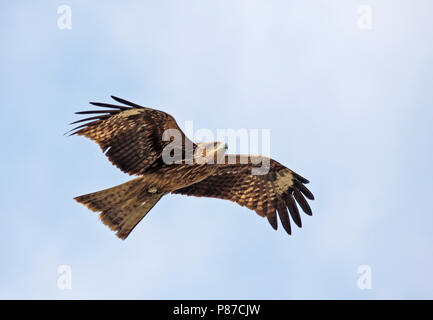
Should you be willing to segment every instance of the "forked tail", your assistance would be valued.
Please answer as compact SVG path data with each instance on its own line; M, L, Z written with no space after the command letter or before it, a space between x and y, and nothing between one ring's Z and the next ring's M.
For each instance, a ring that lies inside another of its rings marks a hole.
M122 239L126 239L132 230L160 199L165 193L153 192L154 188L150 188L145 184L144 177L140 177L133 180L111 188L73 198L78 202L86 206L91 210L96 212L100 212L101 221L115 231L117 236Z

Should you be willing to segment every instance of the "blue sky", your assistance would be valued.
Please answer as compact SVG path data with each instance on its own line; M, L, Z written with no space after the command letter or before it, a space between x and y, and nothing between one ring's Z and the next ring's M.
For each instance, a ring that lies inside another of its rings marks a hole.
M17 1L0 3L2 125L1 132L2 158L0 248L0 298L48 299L212 299L433 299L433 218L432 197L433 39L432 3L428 1L175 1L73 1ZM288 237L283 230L273 231L268 222L247 209L227 201L170 195L161 200L125 242L120 240L99 221L97 216L71 198L116 185L131 179L110 164L95 143L80 137L65 137L69 122L79 119L72 112L86 109L89 101L108 101L111 94L171 113L181 125L193 119L195 128L271 129L271 157L308 178L316 200L312 202L313 217L303 216L303 226ZM65 3L72 9L72 30L59 30L57 8ZM359 5L370 5L373 20L371 31L357 27ZM72 290L60 290L57 285L59 265L71 266ZM359 265L371 266L372 289L358 289Z

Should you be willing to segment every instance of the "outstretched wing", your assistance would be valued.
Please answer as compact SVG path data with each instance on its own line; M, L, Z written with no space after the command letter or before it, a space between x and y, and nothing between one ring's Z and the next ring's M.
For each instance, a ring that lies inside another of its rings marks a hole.
M234 155L225 155L225 164L215 164L218 168L216 172L202 181L187 187L176 190L173 193L202 197L211 197L229 200L253 210L262 217L266 217L273 228L276 230L278 225L277 220L277 212L284 228L288 234L291 234L291 227L289 213L295 223L300 228L302 225L297 203L307 215L312 215L312 211L305 197L313 201L314 196L305 186L309 181L272 159L257 157ZM252 174L252 168L262 166L256 163L262 160L269 160L268 173L263 175L256 175Z
M88 118L73 122L72 124L89 121L71 130L71 135L75 134L84 136L93 140L100 146L102 150L112 163L124 172L133 175L143 174L161 155L164 147L168 145L171 141L163 141L162 136L164 131L168 129L175 129L180 132L182 139L182 148L184 148L186 141L190 147L194 145L184 134L180 129L172 116L164 112L140 106L131 102L112 96L112 98L123 105L117 105L94 102L90 102L93 106L108 108L104 110L81 111L76 114L99 114Z

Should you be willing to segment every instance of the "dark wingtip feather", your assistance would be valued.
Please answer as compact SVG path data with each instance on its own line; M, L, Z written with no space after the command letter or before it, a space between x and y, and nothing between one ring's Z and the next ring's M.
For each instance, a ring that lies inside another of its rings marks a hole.
M75 114L80 114L78 115L85 114L94 114L103 113L114 114L119 112L120 111L112 110L90 110L88 111L83 111L75 112Z
M120 103L131 106L135 108L143 108L145 107L136 104L127 100L111 95L111 98Z
M125 110L130 109L129 107L116 105L106 103L94 102L88 102L91 104L98 107L104 107L116 109Z
M286 200L286 204L290 212L290 214L292 218L296 225L300 228L302 228L302 221L299 212L298 208L292 194L289 194L288 198Z
M75 130L73 129L71 130L70 130L66 132L63 134L64 136L67 135L69 137L76 134L76 132L71 132Z
M306 214L311 216L312 215L312 211L308 203L302 194L298 189L293 189L293 194L296 200L302 209Z
M305 185L300 182L296 180L294 181L295 187L297 187L308 199L313 200L314 200L314 196L311 192Z
M88 125L87 123L82 125L81 125L74 128L70 130L63 135L65 135L69 133L72 132L71 134L69 134L69 136L76 135L74 134L78 133L79 130L76 129L79 129L87 126ZM78 131L73 132L72 131L73 131L76 130Z
M291 228L290 219L285 205L284 202L278 204L278 214L280 218L281 224L282 222L283 227L290 236L291 234Z
M296 173L292 171L293 174L296 179L301 182L305 184L308 184L310 181L307 179Z
M70 125L86 121L94 120L96 120L94 119L101 120L105 119L109 117L108 115L103 115L99 116L91 117L75 121L69 124Z
M276 212L274 211L270 212L269 212L266 214L268 221L274 230L276 230L278 229L278 225L277 221Z

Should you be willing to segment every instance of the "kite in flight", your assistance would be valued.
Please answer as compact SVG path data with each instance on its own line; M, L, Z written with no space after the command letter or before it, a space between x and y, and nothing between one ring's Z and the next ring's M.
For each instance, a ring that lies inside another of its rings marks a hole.
M185 136L172 116L164 112L140 106L126 100L112 96L120 105L90 102L94 106L106 108L102 110L76 112L79 114L95 114L97 115L71 123L87 122L71 130L71 135L77 134L95 141L113 164L124 172L138 177L130 181L108 189L76 197L76 201L86 206L91 210L100 213L101 220L122 239L126 239L132 230L163 196L169 193L201 197L208 197L229 200L253 210L261 217L266 217L273 228L277 230L277 213L284 229L291 235L291 225L289 215L298 227L302 226L298 205L308 215L313 215L306 198L314 201L314 196L305 186L309 181L272 159L259 156L225 154L228 145L220 142L202 143L194 143ZM265 174L253 174L253 170L261 165L267 159L268 166ZM174 141L174 135L167 139L166 132L179 132L182 142ZM168 163L166 159L178 159Z

